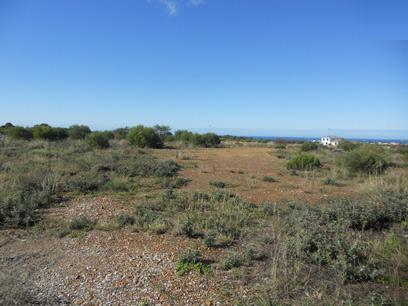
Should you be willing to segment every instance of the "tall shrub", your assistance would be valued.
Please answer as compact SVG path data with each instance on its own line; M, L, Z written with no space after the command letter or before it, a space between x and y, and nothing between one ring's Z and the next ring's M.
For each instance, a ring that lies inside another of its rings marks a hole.
M128 140L131 145L135 145L142 148L161 148L163 145L162 141L159 136L153 128L144 127L143 125L139 125L129 130L127 137Z

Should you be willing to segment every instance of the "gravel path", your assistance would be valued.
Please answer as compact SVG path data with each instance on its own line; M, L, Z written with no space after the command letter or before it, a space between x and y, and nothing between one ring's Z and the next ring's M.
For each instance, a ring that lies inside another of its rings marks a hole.
M191 241L170 234L161 236L147 233L135 233L128 229L110 231L91 231L82 238L58 238L46 232L42 234L20 230L0 230L0 305L49 304L70 304L137 305L143 302L159 305L179 304L186 305L204 304L209 305L219 304L220 299L219 292L220 285L213 276L207 277L194 273L179 277L175 271L175 263L177 256L191 245ZM71 215L74 207L92 207L94 215L98 215L97 204L84 205L83 199L58 210L58 216L67 213L67 217ZM92 200L101 203L105 206L107 198ZM204 256L211 256L208 250L203 250ZM79 208L77 214L81 213Z

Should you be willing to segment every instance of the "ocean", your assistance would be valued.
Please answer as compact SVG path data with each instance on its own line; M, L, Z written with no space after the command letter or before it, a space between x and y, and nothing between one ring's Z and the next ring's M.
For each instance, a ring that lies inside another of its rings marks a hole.
M249 136L249 138L259 139L264 140L268 140L275 141L279 140L300 141L319 141L321 137L291 137L263 136ZM379 139L371 138L344 138L350 141L360 142L367 143L393 143L404 144L408 144L408 140L400 139L385 139L377 138Z

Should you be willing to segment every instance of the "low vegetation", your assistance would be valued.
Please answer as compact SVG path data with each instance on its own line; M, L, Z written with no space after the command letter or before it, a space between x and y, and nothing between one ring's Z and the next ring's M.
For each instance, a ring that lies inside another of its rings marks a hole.
M196 158L169 160L162 156L176 156L176 149L165 155L162 149L183 146L220 147L220 138L212 134L199 135L186 131L179 131L172 135L169 127L165 126L125 128L112 131L93 132L86 126L75 125L63 131L44 124L30 128L18 127L8 123L0 128L2 134L0 156L0 229L40 227L50 207L63 207L66 201L78 197L91 198L98 195L115 197L124 205L114 211L106 222L79 211L65 220L58 220L58 236L66 239L87 237L89 231L108 230L150 238L161 235L158 239L182 244L183 248L175 252L174 269L180 277L210 276L222 285L228 299L250 305L357 304L401 304L406 300L408 284L408 187L406 177L406 147L384 147L346 143L338 149L324 149L313 143L279 143L262 151L262 162L276 162L277 170L260 170L255 173L243 167L245 171L228 168L226 177L212 176L204 181L207 192L194 190L187 171L178 176L182 166L187 168ZM267 201L255 204L243 197L237 183L248 174L248 186L256 191L284 190L289 187L303 201ZM321 201L312 205L302 198L313 186ZM334 198L328 191L339 192L344 187L346 196ZM354 192L350 197L346 194L352 187ZM228 136L225 141L239 141ZM283 154L283 159L276 158L276 153Z
M303 170L311 170L316 169L321 167L322 165L319 159L319 158L314 155L310 154L302 153L292 158L287 164L287 168L293 170L298 170L302 171Z
M383 152L379 148L374 146L366 145L353 150L347 152L342 156L338 159L338 164L348 170L349 173L353 175L356 174L382 174L386 169L389 165Z

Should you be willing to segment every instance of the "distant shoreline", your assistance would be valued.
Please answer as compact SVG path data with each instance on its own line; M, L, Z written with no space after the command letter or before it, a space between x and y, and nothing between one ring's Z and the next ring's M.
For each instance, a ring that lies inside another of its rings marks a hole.
M245 138L250 138L264 140L270 140L272 141L281 140L302 141L316 141L320 140L320 137L293 137L273 136L248 136ZM392 139L370 138L347 138L345 137L344 139L351 141L367 143L385 143L389 144L391 143L404 144L408 144L408 140L400 139Z

